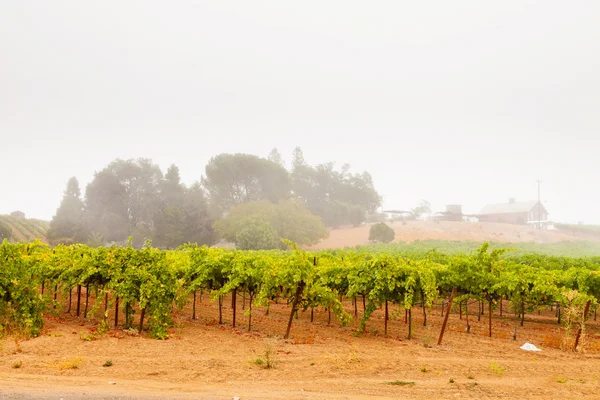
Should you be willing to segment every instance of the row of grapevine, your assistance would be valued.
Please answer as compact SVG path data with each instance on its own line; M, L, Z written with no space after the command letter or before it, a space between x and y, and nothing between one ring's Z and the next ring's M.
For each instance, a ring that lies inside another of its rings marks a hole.
M473 253L448 255L434 252L418 254L370 251L364 249L311 252L302 251L289 242L290 251L241 251L185 245L176 250L164 251L153 248L149 242L141 249L117 246L93 248L83 245L49 247L39 242L24 244L12 244L5 241L0 247L0 326L4 329L18 329L30 335L37 335L43 327L43 312L53 310L59 305L57 294L63 299L68 299L68 312L72 307L75 292L76 314L84 316L102 310L102 327L109 328L108 309L114 309L116 326L120 311L124 313L124 328L133 328L134 315L139 312L138 322L140 331L146 325L153 337L166 339L175 307L180 308L193 299L194 317L197 292L207 292L219 305L219 323L222 323L222 308L224 295L232 294L233 322L235 327L235 298L240 292L249 297L248 330L252 323L252 306L264 306L267 312L272 302L283 301L291 305L285 337L289 336L294 314L301 310L324 307L344 324L353 317L342 306L342 297L351 298L355 304L362 299L364 309L359 329L365 330L371 315L378 307L385 310L386 331L390 305L405 311L411 337L412 310L419 303L426 321L428 311L437 298L445 299L454 287L457 303L465 305L468 329L468 303L475 300L488 306L490 322L489 333L492 337L492 311L508 299L515 314L524 315L527 309L551 304L570 305L576 302L596 305L600 296L600 260L560 258L531 255L515 258L508 257L506 248L490 250L487 244ZM87 308L90 292L96 298L92 309Z

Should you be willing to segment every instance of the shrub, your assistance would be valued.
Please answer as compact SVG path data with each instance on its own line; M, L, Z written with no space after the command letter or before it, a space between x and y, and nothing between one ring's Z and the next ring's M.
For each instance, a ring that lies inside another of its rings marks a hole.
M372 225L370 229L369 236L369 240L373 242L380 242L387 243L393 241L395 237L395 231L389 226L385 223L381 222Z
M262 218L254 217L249 217L243 220L243 224L240 229L236 234L236 248L243 250L264 250L277 248L279 244L277 234L270 223Z

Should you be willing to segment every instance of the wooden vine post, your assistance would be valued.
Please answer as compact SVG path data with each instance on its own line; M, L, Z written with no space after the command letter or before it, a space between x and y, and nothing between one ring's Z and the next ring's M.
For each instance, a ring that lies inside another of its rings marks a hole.
M582 332L582 328L581 325L579 329L578 329L573 350L575 352L579 344L580 338ZM583 325L588 316L589 311L591 304L591 300L589 300L586 304L585 308L584 313L582 324Z
M388 301L386 298L385 303L385 308L384 327L384 335L387 336L388 328L388 321L389 317L388 306Z
M456 287L453 287L446 311L442 327L438 341L438 345L441 345L446 327L449 315L452 305L456 290Z
M236 326L236 315L237 295L237 288L234 288L232 292L232 327L235 328Z
M197 292L198 291L194 290L193 295L192 319L195 320L196 320L196 302Z
M77 285L77 301L76 312L76 316L79 317L80 315L80 309L81 291L81 285Z
M288 339L291 329L291 327L294 315L296 312L299 302L300 304L302 294L305 286L305 282L301 281L300 281L297 286L292 307L289 318L286 333L283 339Z
M489 313L489 337L492 337L492 299L490 295L489 302L489 307L488 305Z

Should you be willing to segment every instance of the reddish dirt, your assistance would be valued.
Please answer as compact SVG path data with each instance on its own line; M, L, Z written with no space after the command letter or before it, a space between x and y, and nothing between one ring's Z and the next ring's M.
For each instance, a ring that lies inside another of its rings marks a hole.
M355 335L360 316L344 327L333 317L331 326L327 325L327 312L315 309L315 322L310 324L310 310L300 313L292 328L292 336L288 341L282 338L290 311L286 305L273 305L268 316L260 308L253 311L253 331L247 332L247 317L241 314L241 298L238 304L238 328L232 329L230 301L225 301L224 326L217 325L218 308L205 297L198 307L199 320L192 321L189 305L176 316L170 339L165 341L150 339L145 331L141 338L118 329L91 341L82 340L80 333L89 334L94 322L68 316L48 317L44 335L17 343L9 337L0 344L0 393L38 394L41 399L66 392L137 396L148 398L231 399L236 395L243 399L326 399L535 398L597 398L600 385L600 325L592 319L587 326L586 353L559 350L563 336L552 310L527 315L524 326L517 329L518 341L512 341L513 319L501 317L494 311L493 338L487 338L487 319L471 316L472 333L465 333L465 320L452 313L442 346L436 345L442 321L439 304L428 314L428 326L424 328L421 308L413 309L414 339L408 340L403 310L389 322L389 336L383 336L383 312L377 309L367 327L367 334ZM254 362L272 347L276 364L274 369L264 369ZM544 350L538 354L518 349L524 342L530 342ZM390 385L393 381L415 382L409 386ZM80 357L78 369L61 369L73 364ZM352 303L346 302L347 311L353 313ZM114 364L110 367L102 367L108 359ZM20 361L23 367L16 369L12 365Z
M539 231L531 227L518 225L495 223L478 223L441 221L437 223L430 221L426 222L419 221L393 222L389 225L395 230L396 236L394 242L411 242L421 240L443 240L484 242L484 241L517 243L526 242L549 243L580 240L600 241L599 237L579 233L555 231ZM357 227L330 230L330 237L309 248L315 250L321 249L351 247L368 244L370 224Z

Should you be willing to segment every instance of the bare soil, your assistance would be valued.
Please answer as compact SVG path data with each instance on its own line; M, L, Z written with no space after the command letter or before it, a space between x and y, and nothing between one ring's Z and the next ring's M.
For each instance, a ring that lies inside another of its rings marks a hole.
M412 221L402 222L398 221L390 224L396 234L394 242L409 242L427 240L442 240L482 242L487 241L506 243L522 243L526 242L547 243L582 240L599 241L599 237L588 234L558 231L539 231L530 226L496 223L478 223L443 221L438 223L431 221ZM356 228L352 227L330 230L330 237L309 248L315 250L322 249L351 247L368 244L370 224L366 224Z
M310 310L299 313L299 318L294 320L290 340L282 339L290 309L286 304L272 305L268 317L261 307L253 311L253 331L247 332L247 317L241 313L242 299L238 298L238 328L231 328L231 300L225 301L223 326L217 323L218 307L205 296L198 304L198 320L192 320L190 305L176 315L170 339L163 341L151 339L145 331L140 337L134 332L113 330L92 340L85 340L98 324L96 319L85 320L62 313L58 316L47 316L45 333L38 338L16 342L13 338L3 339L0 351L0 398L21 399L37 398L52 399L97 398L220 399L327 399L534 398L597 398L600 386L600 325L592 317L586 328L586 353L560 350L564 334L556 323L555 312L548 309L526 315L524 327L517 326L517 341L513 341L514 318L510 315L500 318L498 310L494 310L493 337L488 337L487 307L480 321L471 314L471 333L465 333L465 319L456 314L451 314L442 346L436 344L442 323L441 306L437 305L430 310L425 328L421 308L413 308L414 338L407 340L408 326L404 321L405 313L396 307L385 337L383 310L377 310L367 326L367 332L359 335L356 331L362 311L361 301L358 307L358 315L346 328L333 317L329 326L327 310L315 310L315 323L310 323ZM518 349L525 342L532 343L544 350L537 354ZM267 349L271 349L275 366L271 369L264 368ZM345 301L347 312L354 313L353 303ZM263 365L257 365L257 359L263 359ZM102 366L110 360L113 366Z

